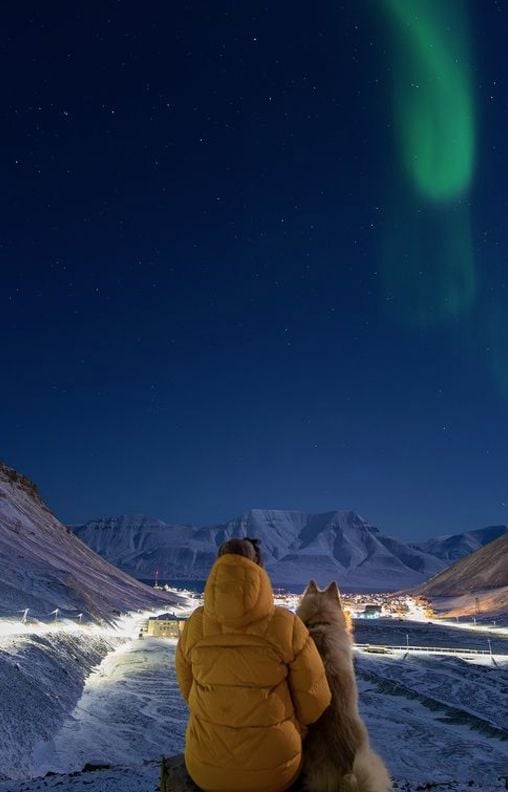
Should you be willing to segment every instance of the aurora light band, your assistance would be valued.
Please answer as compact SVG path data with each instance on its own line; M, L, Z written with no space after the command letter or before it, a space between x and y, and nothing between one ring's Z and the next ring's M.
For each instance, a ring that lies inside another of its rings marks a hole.
M463 0L381 0L378 7L391 29L392 91L395 155L399 163L399 177L393 177L392 217L388 221L384 252L384 276L385 298L390 301L390 310L406 323L422 328L436 326L458 318L470 308L477 292L471 229L469 196L474 174L475 140L474 95L472 90L468 3Z
M394 25L397 68L395 72L394 112L404 165L416 188L422 195L434 201L447 201L462 196L470 186L474 168L475 132L469 46L465 16L467 5L463 0L459 4L454 0L381 0Z

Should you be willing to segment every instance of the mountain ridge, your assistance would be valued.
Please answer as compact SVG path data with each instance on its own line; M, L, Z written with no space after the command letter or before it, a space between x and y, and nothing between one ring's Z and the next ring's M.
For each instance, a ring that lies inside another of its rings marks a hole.
M458 534L443 535L420 542L410 542L411 546L415 548L434 555L450 564L466 556L498 538L508 533L508 526L503 524L498 525L492 525Z
M508 533L504 533L496 539L446 568L415 589L414 593L428 597L440 609L444 609L452 616L488 613L506 613L508 609Z
M92 550L54 516L38 492L36 485L27 477L0 461L0 610L3 615L13 615L28 608L40 618L48 615L52 609L59 608L63 615L81 612L90 618L110 620L121 611L155 607L161 608L178 602L176 595L164 595L151 589L110 564Z
M158 568L163 579L205 579L221 543L231 537L256 536L261 539L266 567L276 584L304 583L312 576L324 583L336 576L345 586L392 590L421 582L444 567L444 563L433 556L385 535L353 510L313 513L294 510L251 509L226 522L201 526L173 524L141 515L104 518L73 527L76 534L106 558L140 578L150 579Z

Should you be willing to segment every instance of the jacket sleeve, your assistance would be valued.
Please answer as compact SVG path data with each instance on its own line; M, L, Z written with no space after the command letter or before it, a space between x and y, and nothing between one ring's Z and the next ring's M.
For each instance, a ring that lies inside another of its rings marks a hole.
M323 663L313 640L310 636L307 629L299 617L295 616L293 635L293 643L294 659L289 665L288 682L297 718L301 724L305 725L315 722L321 715L331 702L331 694L327 680Z
M188 700L193 680L192 667L191 663L186 654L186 647L188 636L188 632L190 619L186 621L183 630L179 637L176 650L175 663L178 684L183 697L187 702Z

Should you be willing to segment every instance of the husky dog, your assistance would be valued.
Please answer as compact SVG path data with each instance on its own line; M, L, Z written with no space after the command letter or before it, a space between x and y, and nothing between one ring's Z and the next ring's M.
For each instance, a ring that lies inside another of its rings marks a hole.
M332 696L331 704L315 724L311 725L304 744L304 787L310 792L390 792L392 786L388 773L380 757L370 748L368 734L358 710L358 695L352 658L351 621L342 609L340 594L336 582L331 583L326 590L319 590L312 579L306 588L297 612L309 630L323 660Z

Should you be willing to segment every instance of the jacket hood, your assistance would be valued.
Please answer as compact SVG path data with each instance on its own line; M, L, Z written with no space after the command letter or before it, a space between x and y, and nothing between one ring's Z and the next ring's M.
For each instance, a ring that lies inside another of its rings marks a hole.
M208 577L204 594L204 611L207 616L231 628L239 628L269 615L274 608L272 587L267 573L254 562L240 555L224 554L215 562Z

